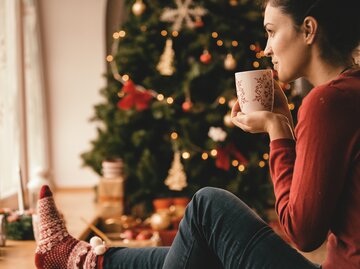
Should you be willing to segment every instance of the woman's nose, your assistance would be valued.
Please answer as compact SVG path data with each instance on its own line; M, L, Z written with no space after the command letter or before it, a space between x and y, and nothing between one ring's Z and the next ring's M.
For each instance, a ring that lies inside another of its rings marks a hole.
M272 53L271 47L270 46L268 41L264 50L264 55L267 57L271 57Z

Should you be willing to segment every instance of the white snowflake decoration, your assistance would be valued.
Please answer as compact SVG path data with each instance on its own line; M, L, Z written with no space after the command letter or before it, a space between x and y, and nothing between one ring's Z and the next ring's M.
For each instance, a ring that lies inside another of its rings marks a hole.
M193 8L189 8L193 4L191 0L175 0L176 6L177 4L177 9L165 8L160 18L161 21L173 22L172 29L174 31L180 31L182 27L184 20L187 27L191 29L195 27L195 23L194 19L199 18L203 16L207 13L207 10L202 7L197 6Z
M217 142L221 142L225 140L227 136L227 134L222 128L218 127L210 127L208 134L208 135L213 141Z

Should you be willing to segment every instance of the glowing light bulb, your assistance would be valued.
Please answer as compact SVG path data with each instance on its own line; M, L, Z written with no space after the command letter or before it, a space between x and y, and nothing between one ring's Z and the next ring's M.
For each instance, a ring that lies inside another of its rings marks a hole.
M190 157L190 153L188 152L183 152L182 154L182 158L185 159L191 158Z
M209 157L208 153L205 152L201 154L203 155L201 156L203 160L209 159L207 158Z
M163 94L158 94L157 97L158 102L159 101L163 101L165 97L164 96Z
M220 97L218 100L219 104L223 104L221 105L225 104L226 100L224 97Z
M245 166L242 164L241 163L238 167L238 169L241 173L242 172L245 170Z
M178 134L176 132L172 132L171 135L171 139L176 140L178 138Z
M210 155L214 157L217 156L217 151L218 150L215 149L211 150L210 154L212 154Z
M174 101L175 100L171 97L168 97L166 100L166 101L168 104L172 104Z
M218 33L216 32L212 32L212 36L213 38L217 38L218 37Z

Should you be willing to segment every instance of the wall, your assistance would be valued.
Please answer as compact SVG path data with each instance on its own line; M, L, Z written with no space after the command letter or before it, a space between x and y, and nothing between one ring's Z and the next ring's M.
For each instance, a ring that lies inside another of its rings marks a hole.
M89 169L81 167L82 162L79 155L90 148L90 140L96 137L95 124L88 121L94 112L93 105L102 101L98 91L105 85L105 79L102 77L106 70L105 55L105 22L106 0L38 0L43 44L48 111L51 159L52 169L52 177L56 186L63 188L72 187L85 187L92 186L98 181L98 176Z

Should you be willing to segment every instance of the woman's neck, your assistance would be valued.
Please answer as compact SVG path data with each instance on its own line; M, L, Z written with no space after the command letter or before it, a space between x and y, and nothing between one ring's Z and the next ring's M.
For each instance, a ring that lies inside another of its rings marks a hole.
M351 69L352 65L350 64L346 64L332 65L324 61L317 60L310 64L306 76L305 76L312 85L317 86L327 83L336 78L341 74L348 70L349 69Z

